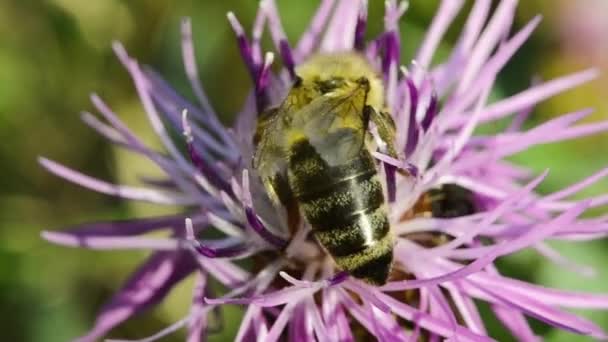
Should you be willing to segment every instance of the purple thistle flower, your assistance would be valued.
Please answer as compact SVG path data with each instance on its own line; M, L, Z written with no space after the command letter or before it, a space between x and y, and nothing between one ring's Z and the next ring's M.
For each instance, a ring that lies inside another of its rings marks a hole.
M463 1L443 0L414 59L408 67L400 65L399 21L406 11L408 2L386 1L385 32L369 42L363 40L367 17L367 1L323 0L306 31L295 45L287 41L274 1L263 0L255 22L250 38L232 12L227 15L255 87L232 129L224 127L217 118L199 82L189 20L182 22L184 67L199 103L189 103L153 71L142 67L116 42L114 50L131 76L151 124L166 149L164 154L150 149L94 94L92 100L105 122L86 112L81 117L90 127L114 143L150 159L166 172L167 182L150 182L144 187L111 184L80 173L42 157L39 162L52 173L90 189L121 198L187 208L182 215L131 219L127 221L86 224L64 232L44 232L42 237L57 244L94 249L146 249L154 252L101 310L92 330L78 341L94 341L125 320L161 302L168 292L188 275L197 274L190 314L146 341L152 341L183 327L188 328L188 341L201 341L207 333L208 314L229 303L247 306L236 340L330 340L351 341L361 334L388 341L427 339L490 340L474 300L488 302L494 314L519 341L538 340L525 318L531 317L561 329L599 339L608 337L596 324L563 309L573 308L608 309L608 294L592 294L548 288L503 276L493 263L498 258L529 248L575 272L587 274L591 271L564 258L545 244L550 240L578 241L604 238L608 232L608 217L580 218L588 209L608 204L607 194L578 201L568 198L608 175L608 167L582 181L545 196L534 191L548 173L538 174L504 159L536 145L572 139L608 130L608 122L579 124L592 110L570 113L524 131L521 124L533 106L550 97L596 78L598 71L588 70L534 85L519 93L492 103L487 98L498 74L541 22L538 16L516 33L510 33L517 0L502 0L491 14L491 1L476 0L452 54L435 66L430 63L445 32L463 5ZM250 165L253 134L257 112L282 100L296 75L295 68L313 54L359 50L383 76L386 103L397 125L396 146L403 156L399 160L376 151L373 155L385 165L391 225L397 240L394 251L397 273L385 286L374 287L342 273L309 234L311 229L305 224L290 233L284 212L272 206ZM431 215L419 208L431 190L450 184L470 190L476 211L450 218ZM508 130L491 136L473 136L477 125L512 116L514 122ZM267 27L284 68L278 73L272 72L275 54L263 51L259 40ZM213 298L209 290L211 278L229 288L228 292ZM214 229L222 238L198 239L199 232ZM146 233L169 229L169 238L148 237ZM185 141L174 141L168 131L184 131ZM255 266L245 269L234 261L247 257ZM178 146L186 145L189 156L184 156Z

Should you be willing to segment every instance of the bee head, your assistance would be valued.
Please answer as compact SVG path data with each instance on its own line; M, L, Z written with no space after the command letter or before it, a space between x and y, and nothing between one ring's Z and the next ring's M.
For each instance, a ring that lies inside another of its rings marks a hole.
M313 56L302 64L297 67L296 72L301 79L300 84L310 91L322 95L339 91L351 91L358 88L365 90L368 94L367 99L368 104L376 108L381 108L384 104L383 96L384 94L382 80L374 69L363 56L358 54L336 52L338 53L321 54Z

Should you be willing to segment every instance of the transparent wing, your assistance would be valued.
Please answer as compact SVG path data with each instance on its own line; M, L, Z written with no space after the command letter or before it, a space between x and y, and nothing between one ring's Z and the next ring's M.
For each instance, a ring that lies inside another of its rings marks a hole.
M366 89L359 87L342 91L318 97L293 115L293 120L290 126L291 131L288 136L294 139L307 139L310 144L328 165L340 165L358 157L360 151L365 145L365 137L367 128L368 116L365 110Z
M256 132L254 137L255 151L253 157L253 167L258 174L263 184L270 199L277 205L282 202L281 197L283 197L281 192L282 184L286 182L286 169L287 167L282 135L284 131L282 116L283 114L281 108L277 108L271 110L263 115L258 121Z
M256 131L254 138L255 150L253 157L253 166L261 179L270 198L275 204L282 204L287 205L291 200L291 193L287 179L287 148L285 136L292 122L293 114L310 102L310 89L304 86L300 83L292 87L282 104L278 108L271 109L262 114L258 120Z

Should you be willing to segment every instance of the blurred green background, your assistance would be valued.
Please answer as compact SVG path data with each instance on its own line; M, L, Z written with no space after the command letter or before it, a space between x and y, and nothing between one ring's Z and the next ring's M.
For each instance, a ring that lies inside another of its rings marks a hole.
M183 93L192 97L181 66L179 22L184 15L192 18L199 68L210 98L227 124L243 102L250 84L225 17L226 11L233 10L246 27L250 27L258 3L253 0L225 0L221 1L167 0L1 0L0 7L0 158L2 164L0 185L0 341L64 341L84 333L93 323L96 311L146 254L138 252L94 252L53 246L41 240L39 234L42 229L56 229L87 221L124 218L164 213L173 209L129 203L81 189L44 172L35 157L43 155L100 178L115 182L137 183L137 174L148 170L148 164L114 148L85 127L79 120L78 111L92 109L87 97L94 91L100 94L129 126L152 146L159 146L145 118L128 76L110 50L112 40L122 40L131 55L159 70ZM497 93L507 95L526 87L534 75L546 79L594 65L608 71L608 2L604 0L529 0L521 2L514 25L519 28L539 12L546 16L540 28L518 54L498 82ZM600 274L595 279L586 279L543 262L534 253L524 252L500 262L503 272L520 278L563 288L608 292L608 273L603 266L608 260L608 245L605 241L556 246L566 255L584 263L596 266ZM608 135L604 134L575 141L537 148L515 157L518 161L536 170L551 168L550 178L542 185L542 191L549 191L589 175L608 164ZM598 110L589 120L608 119L608 79L604 74L601 79L544 103L535 110L531 122L536 123L569 111L591 106ZM191 291L189 283L183 283L160 307L117 328L111 335L122 338L143 338L187 314ZM404 61L411 57L437 5L437 1L414 0L402 23ZM293 43L304 28L318 2L277 0L286 31ZM382 24L381 1L373 0L371 11L371 33L379 32ZM572 341L574 336L535 325L550 341ZM441 49L448 52L461 26L456 24ZM589 316L608 329L608 313L595 312ZM585 194L606 193L608 182L604 181ZM229 340L235 331L229 325L217 340ZM166 340L183 340L179 333Z

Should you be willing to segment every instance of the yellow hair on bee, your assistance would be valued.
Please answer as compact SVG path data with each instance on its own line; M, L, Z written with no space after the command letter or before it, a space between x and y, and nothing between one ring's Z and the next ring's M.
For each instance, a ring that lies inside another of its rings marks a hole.
M296 74L302 78L304 84L308 84L315 81L322 81L337 77L340 77L346 80L354 81L362 77L368 78L370 88L366 103L378 110L382 109L384 105L384 89L382 80L377 73L364 56L356 53L348 52L338 52L314 55L296 68Z

